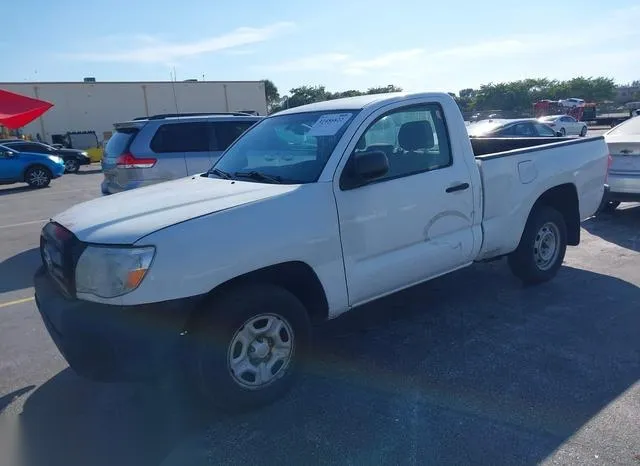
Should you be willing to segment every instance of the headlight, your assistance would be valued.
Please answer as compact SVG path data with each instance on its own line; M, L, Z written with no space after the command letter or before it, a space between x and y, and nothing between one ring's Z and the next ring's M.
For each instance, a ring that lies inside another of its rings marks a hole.
M144 278L152 262L155 252L155 248L151 246L147 247L133 247L129 248L102 246L88 246L81 255L76 268L76 293L92 294L99 297L108 298L116 297L130 292L137 288Z
M63 159L57 156L49 156L48 158L55 163L59 164L63 164L64 163Z
M81 155L85 157L88 157L89 155L88 153L83 151L82 153L81 151Z

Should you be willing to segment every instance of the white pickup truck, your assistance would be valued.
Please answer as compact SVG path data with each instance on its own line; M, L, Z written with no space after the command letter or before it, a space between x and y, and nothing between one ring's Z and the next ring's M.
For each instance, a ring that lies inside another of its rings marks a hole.
M276 398L289 386L309 345L312 323L334 318L367 302L480 261L506 256L513 272L527 284L550 280L561 266L567 245L580 244L580 221L594 214L602 201L609 155L603 138L573 139L470 139L456 103L445 93L373 95L322 102L280 112L258 123L230 147L209 172L79 204L53 218L41 231L42 266L35 276L36 301L50 335L75 371L97 380L124 380L154 375L179 366L185 379L207 396L228 406L261 404Z

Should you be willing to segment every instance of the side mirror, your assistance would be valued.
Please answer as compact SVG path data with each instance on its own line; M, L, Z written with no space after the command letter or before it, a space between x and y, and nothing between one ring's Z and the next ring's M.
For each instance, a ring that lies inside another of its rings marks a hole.
M17 154L13 151L9 150L5 150L0 153L5 157L8 158L14 157Z
M389 172L389 162L385 153L381 151L369 151L371 152L354 153L348 164L341 180L341 189L352 189L366 184L370 181L383 176Z
M556 131L555 133L556 137L563 137L563 133L559 131Z

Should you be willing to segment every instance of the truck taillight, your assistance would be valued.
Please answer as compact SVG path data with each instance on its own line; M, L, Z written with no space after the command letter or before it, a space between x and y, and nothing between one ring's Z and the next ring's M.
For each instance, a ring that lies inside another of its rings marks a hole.
M119 156L116 161L117 168L133 169L140 168L152 168L156 163L158 159L152 158L136 158L132 153L128 152Z

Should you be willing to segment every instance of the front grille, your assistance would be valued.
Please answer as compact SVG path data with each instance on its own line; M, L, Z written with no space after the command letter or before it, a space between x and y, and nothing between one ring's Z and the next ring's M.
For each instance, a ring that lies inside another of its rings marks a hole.
M49 274L58 285L63 293L69 297L75 297L75 267L82 251L85 246L69 230L54 222L50 222L43 228L40 239L40 251L43 264Z

